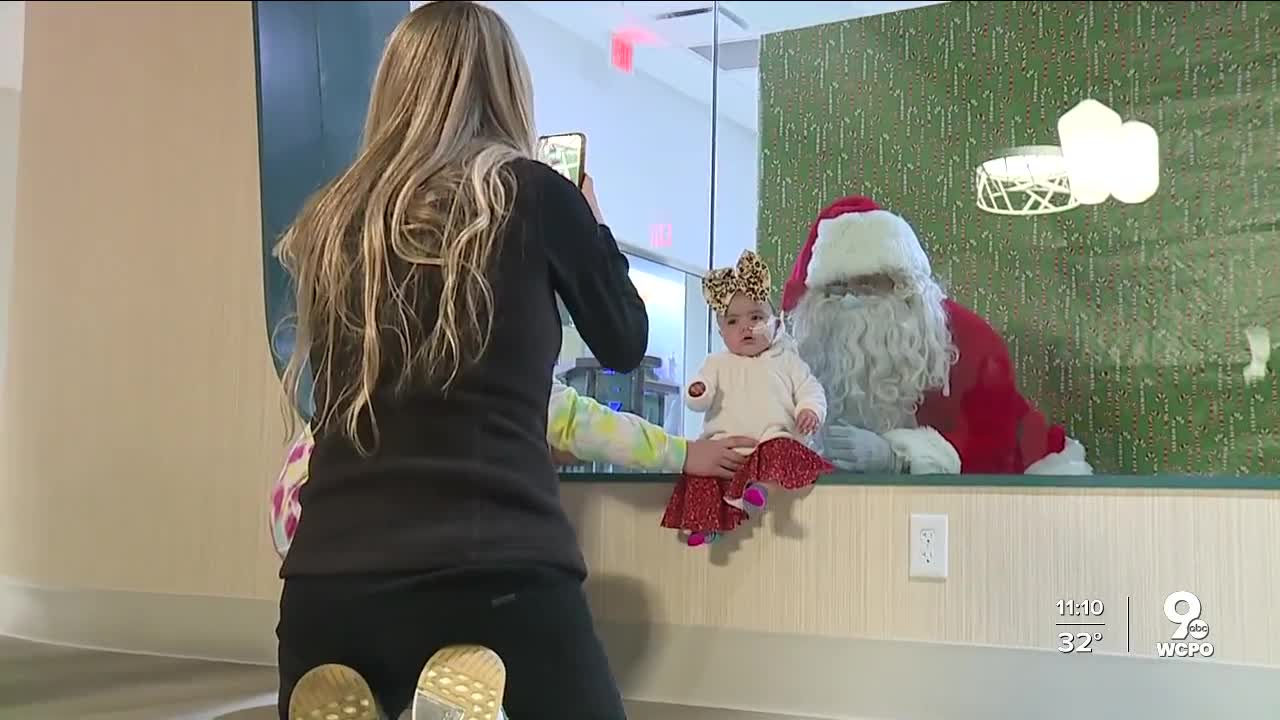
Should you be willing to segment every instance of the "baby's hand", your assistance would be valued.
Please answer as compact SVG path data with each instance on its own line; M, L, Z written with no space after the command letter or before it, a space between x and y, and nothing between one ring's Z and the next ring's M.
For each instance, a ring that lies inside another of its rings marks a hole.
M819 427L819 420L818 416L813 410L805 409L800 412L796 418L796 423L797 431L804 435L809 435L815 433Z
M693 398L700 398L706 391L706 385L702 382L694 382L689 386L688 391L689 396Z

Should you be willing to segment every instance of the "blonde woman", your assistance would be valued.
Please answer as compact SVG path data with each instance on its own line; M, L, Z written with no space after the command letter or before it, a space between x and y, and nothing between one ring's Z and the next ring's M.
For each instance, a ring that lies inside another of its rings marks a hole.
M666 433L662 428L632 414L615 411L589 397L584 397L563 383L553 381L548 409L547 442L559 464L572 464L582 461L607 463L657 472L682 473L731 479L744 461L744 455L735 449L751 449L757 443L744 436L689 441ZM269 510L270 526L274 547L282 559L286 556L301 516L300 491L307 481L309 460L314 448L314 439L308 425L290 447L284 466L273 485ZM324 671L328 675L314 674L313 679L346 675L346 683L364 687L351 669L330 667ZM331 680L324 685L331 687L338 685Z
M299 718L336 712L343 718L397 716L412 704L414 717L494 717L503 704L513 717L624 718L624 710L581 588L586 571L575 533L559 502L558 477L547 444L547 404L561 332L555 297L560 296L588 347L605 366L624 372L637 368L647 344L648 317L613 237L602 223L589 182L582 190L531 158L535 141L530 78L511 31L495 12L469 1L421 5L403 20L388 40L372 89L363 144L353 163L311 198L280 243L279 254L297 286L298 335L285 380L295 399L308 360L314 376L314 447L299 500L306 509L283 563L279 627L280 717Z

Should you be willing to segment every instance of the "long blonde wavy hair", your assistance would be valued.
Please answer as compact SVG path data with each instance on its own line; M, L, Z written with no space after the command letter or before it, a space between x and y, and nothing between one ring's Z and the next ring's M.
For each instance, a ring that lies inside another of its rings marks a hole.
M318 404L311 424L318 429L336 421L361 454L373 451L361 434L367 428L376 446L378 433L372 405L375 389L396 374L392 387L398 392L415 382L432 381L446 392L461 370L478 358L488 344L495 299L487 276L515 193L509 162L533 155L535 142L531 84L527 66L509 27L494 11L470 2L432 2L415 9L393 30L381 59L372 90L362 145L352 165L312 196L276 248L296 284L296 343L283 380L295 408L308 360L312 361Z

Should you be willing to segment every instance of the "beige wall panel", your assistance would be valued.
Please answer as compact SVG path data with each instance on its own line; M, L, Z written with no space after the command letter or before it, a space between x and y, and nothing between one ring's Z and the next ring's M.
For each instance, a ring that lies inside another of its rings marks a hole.
M1186 589L1200 596L1217 659L1280 666L1280 621L1273 612L1280 582L1280 493L1123 490L1034 490L824 487L766 517L763 525L707 549L688 550L657 523L669 488L631 484L608 486L565 485L566 504L578 520L587 557L598 573L591 590L603 617L617 621L642 621L770 632L935 641L1054 649L1059 631L1102 633L1105 638L1093 646L1102 652L1127 652L1126 627L1133 654L1154 655L1154 642L1167 640L1173 628L1160 609L1167 594ZM910 513L945 513L949 517L950 575L944 582L908 578L908 525ZM1056 601L1102 599L1105 627L1058 628ZM1132 609L1126 626L1126 598Z
M17 222L0 485L0 573L39 583L165 592L255 595L273 592L272 565L263 531L264 488L279 459L284 419L264 340L251 5L247 2L31 2L27 6Z

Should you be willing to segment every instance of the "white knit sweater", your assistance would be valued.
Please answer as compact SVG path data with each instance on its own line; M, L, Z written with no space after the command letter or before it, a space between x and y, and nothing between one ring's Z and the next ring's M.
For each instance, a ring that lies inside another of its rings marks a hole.
M796 432L796 416L804 409L812 410L818 417L820 424L825 421L827 407L825 393L808 366L797 353L793 339L781 333L768 349L754 357L741 356L725 351L708 356L698 375L687 386L684 394L687 407L696 412L706 412L702 438L718 438L734 435L748 436L762 442L779 437L790 437L804 443L808 441ZM695 399L687 389L699 381L706 386L706 391Z

